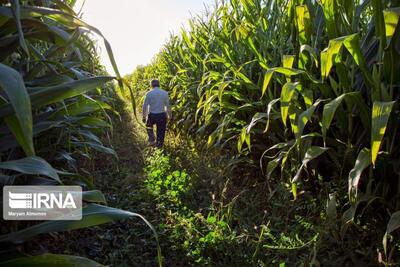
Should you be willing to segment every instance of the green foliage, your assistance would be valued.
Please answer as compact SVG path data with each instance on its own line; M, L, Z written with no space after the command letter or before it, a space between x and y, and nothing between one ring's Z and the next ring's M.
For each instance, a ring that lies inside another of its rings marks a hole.
M239 154L242 162L259 162L266 179L290 183L292 194L299 199L299 193L306 191L317 194L310 184L314 183L329 193L338 193L340 229L347 229L352 223L354 227L367 227L374 222L381 221L382 225L378 231L382 239L389 219L387 212L392 215L400 209L398 169L399 145L396 141L399 137L398 79L396 75L400 68L400 54L398 50L400 31L398 1L381 0L365 1L328 0L320 1L271 1L248 0L244 1L221 1L204 16L192 19L189 29L170 39L153 63L145 67L144 72L153 72L169 81L168 87L174 103L175 119L174 129L178 132L190 136L201 144L207 139L207 148L220 150L229 155ZM389 264L393 257L386 255L381 243L375 239L375 245L378 249L373 258ZM377 212L372 215L358 205L377 205ZM354 236L348 238L362 238L362 234L353 232ZM332 234L334 241L342 242L337 235ZM370 240L364 239L365 244L372 246ZM398 232L394 231L390 235L397 237ZM347 220L351 210L352 220Z
M169 161L169 157L165 155L158 149L152 156L147 159L147 165L144 171L148 175L145 184L148 190L162 202L169 204L178 208L184 208L182 200L190 194L191 184L191 177L184 171L180 171L178 170L172 171Z
M211 212L206 216L191 209L190 201L193 201L194 187L191 181L192 179L188 173L184 171L174 170L170 157L160 150L156 150L152 154L147 155L145 171L146 177L144 184L151 195L153 195L158 203L161 213L169 217L165 219L168 223L159 225L161 235L165 230L169 231L168 236L176 246L175 249L183 250L187 253L186 257L190 260L191 264L204 265L212 264L212 256L209 251L219 251L222 253L227 253L225 246L235 240L235 233L231 231L227 222L221 217Z
M98 266L98 264L86 259L64 255L40 254L40 250L35 253L36 257L30 257L31 251L25 251L18 247L22 243L39 235L88 227L130 217L139 217L155 230L141 215L96 204L101 203L105 204L105 196L99 191L93 190L94 177L90 174L95 168L94 156L99 152L117 157L109 142L109 137L112 132L112 124L108 112L118 114L113 107L116 97L114 80L122 86L124 82L120 75L109 43L98 29L82 21L73 9L75 1L33 1L29 0L13 1L0 1L0 181L0 185L67 185L76 184L83 187L84 195L83 220L78 222L57 221L25 224L14 222L1 227L0 246L0 265L31 266L59 263L60 266ZM103 38L107 51L117 77L109 76L99 62L95 43L91 38L90 33L94 33ZM24 254L10 259L7 255L18 251Z

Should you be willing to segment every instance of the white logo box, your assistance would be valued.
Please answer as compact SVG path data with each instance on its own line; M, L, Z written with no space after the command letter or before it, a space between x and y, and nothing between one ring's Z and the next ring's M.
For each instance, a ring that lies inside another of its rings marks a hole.
M82 220L82 188L79 186L3 186L3 219L6 220Z

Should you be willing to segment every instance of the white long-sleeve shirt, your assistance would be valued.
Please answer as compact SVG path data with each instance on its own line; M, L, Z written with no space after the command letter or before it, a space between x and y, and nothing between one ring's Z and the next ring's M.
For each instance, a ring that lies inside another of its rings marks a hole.
M147 117L149 113L156 113L154 114L160 113L167 112L168 116L171 117L171 108L170 106L168 93L166 91L156 87L146 93L142 111L143 117Z

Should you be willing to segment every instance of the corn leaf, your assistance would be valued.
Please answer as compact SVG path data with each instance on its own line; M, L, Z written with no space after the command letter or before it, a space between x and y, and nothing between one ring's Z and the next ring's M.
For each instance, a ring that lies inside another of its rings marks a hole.
M252 119L249 125L247 126L246 133L249 134L254 126L259 122L266 118L268 119L268 114L266 113L256 113L252 118Z
M379 102L375 101L373 104L372 115L371 141L371 155L372 163L374 166L380 149L382 140L386 131L387 123L388 121L395 102Z
M28 157L35 154L34 150L32 132L32 119L31 102L21 76L17 71L0 63L0 89L3 90L8 98L9 103L0 106L0 118L9 115L6 119L7 124ZM8 114L2 113L1 109L8 107Z
M289 108L291 101L292 98L296 90L296 86L298 85L290 82L288 82L283 86L280 99L281 109L281 114L282 120L286 128L287 124L287 119Z
M33 156L34 157L29 157L17 160L2 162L0 162L0 169L13 170L24 174L37 175L43 175L51 178L61 183L60 179L55 169L51 168L53 167L43 159L39 157Z
M299 35L299 38L300 44L305 44L309 43L311 32L312 31L311 26L311 19L309 11L307 6L306 5L296 6L296 22Z
M279 67L275 67L277 68L272 68L267 71L264 77L264 80L262 88L262 95L263 97L269 85L273 75L275 72L283 74L288 78L292 76L303 74L309 75L302 70L300 70L291 68ZM283 59L286 65L287 64L293 64L291 56L288 56ZM314 79L313 82L317 82Z
M319 99L309 108L305 111L299 115L297 125L298 130L297 134L297 138L300 138L303 133L305 127L310 120L313 115L315 110L321 102L321 100Z
M365 148L361 150L358 156L355 164L352 170L350 171L348 181L349 181L348 192L350 197L353 196L357 196L358 187L359 183L362 173L366 168L370 166L372 162L371 159L371 152L369 149Z
M390 219L387 225L386 233L390 234L391 233L398 229L400 226L400 211L398 211L392 214Z
M334 63L337 55L341 50L342 48L343 42L340 38L340 40L334 39L329 42L329 47L322 52L321 53L321 65L320 63L321 69L321 76L325 79L327 78Z
M302 163L295 176L292 180L292 183L295 183L299 181L300 176L301 172L303 169L310 161L315 159L330 149L316 146L311 146L307 151L302 162Z
M268 87L274 73L274 71L272 70L268 70L265 75L264 78L264 80L262 90L262 95L263 97Z
M393 36L399 20L400 13L400 9L398 6L397 8L393 8L386 10L383 11L385 24L386 37L390 37L389 38Z
M325 18L325 23L327 30L328 35L330 39L334 38L336 36L337 32L336 22L335 13L335 0L321 0L319 1L323 9L324 14Z
M270 179L272 174L277 167L278 167L280 162L282 159L282 154L279 155L279 156L274 159L269 161L267 165L266 172L266 178L269 179Z
M102 267L103 265L89 259L81 257L75 256L63 255L51 254L47 253L37 256L20 257L5 261L0 262L0 266L28 267L48 266L71 267Z
M86 191L82 192L82 198L85 202L98 203L102 203L107 204L107 203L106 199L104 195L101 191L97 190L92 190L90 191Z
M20 14L20 5L18 0L11 0L11 6L13 14L15 18L15 22L17 27L20 45L28 57L30 56L29 50L25 41L24 34L22 28Z
M138 217L148 225L158 240L156 231L153 227L145 218L138 214L131 212L113 208L95 204L90 204L82 209L82 215L83 217L81 221L49 221L43 222L16 232L11 233L0 236L0 243L7 243L20 244L38 235L48 233L66 231L74 230L102 224L108 223L114 220L126 219L132 217Z
M65 99L73 97L97 88L114 79L113 77L95 77L71 82L51 87L40 88L35 92L30 95L33 107L40 107L44 105L55 103Z
M392 233L400 227L400 211L395 211L391 216L389 221L387 225L386 232L383 239L383 245L385 253L387 253L387 236Z
M273 105L274 105L280 101L280 99L275 99L273 100L268 103L267 110L267 119L266 126L264 130L264 133L267 133L269 128L270 122L270 115Z
M322 132L324 140L326 141L326 138L327 132L330 126L336 111L339 106L345 98L349 95L353 94L355 93L349 93L347 94L343 94L328 103L324 106L322 118Z
M290 69L294 66L293 65L295 59L295 56L293 55L283 55L282 60L282 64L284 68Z

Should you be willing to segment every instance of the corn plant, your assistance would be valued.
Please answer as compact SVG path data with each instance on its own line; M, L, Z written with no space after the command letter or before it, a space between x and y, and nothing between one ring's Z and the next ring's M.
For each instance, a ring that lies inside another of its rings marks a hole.
M138 214L108 207L104 195L93 187L93 178L86 166L91 167L94 152L104 153L116 158L117 154L112 148L107 137L112 134L112 123L109 114L119 115L113 108L113 100L115 96L113 80L123 85L124 81L120 76L109 44L99 30L80 19L73 9L75 1L52 0L48 1L0 1L0 185L49 185L78 184L84 187L83 199L85 204L83 210L83 220L75 222L51 221L28 226L20 223L10 224L9 231L0 234L0 265L26 266L41 264L63 263L67 266L98 266L99 264L84 258L65 255L46 254L33 256L17 253L17 246L41 234L78 229L106 223L114 220L132 217L139 217L154 230L148 222ZM94 33L104 38L104 42L117 77L109 76L99 62L95 45L89 34Z

